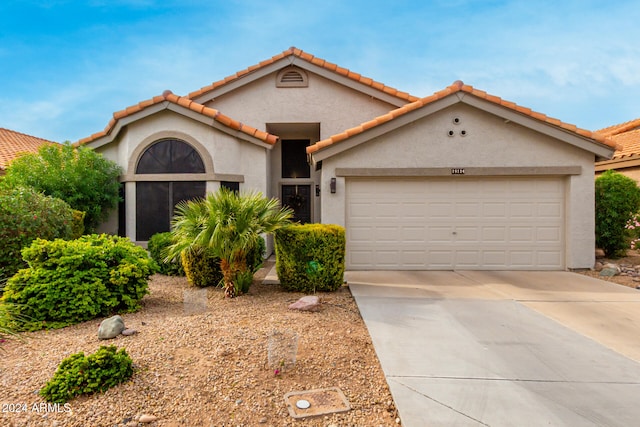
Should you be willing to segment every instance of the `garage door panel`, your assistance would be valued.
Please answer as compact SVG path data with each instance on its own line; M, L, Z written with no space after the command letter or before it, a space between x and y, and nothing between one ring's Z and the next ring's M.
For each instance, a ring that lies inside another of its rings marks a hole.
M461 269L562 269L564 264L564 182L562 178L540 177L524 178L490 177L476 178L462 177L462 179L444 178L392 178L347 179L347 267L353 269Z

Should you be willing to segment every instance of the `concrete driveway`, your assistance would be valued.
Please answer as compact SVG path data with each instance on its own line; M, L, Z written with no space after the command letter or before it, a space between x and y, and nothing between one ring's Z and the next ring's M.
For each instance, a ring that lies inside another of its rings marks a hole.
M368 328L404 427L453 426L640 426L640 291L569 272L485 272L481 271L435 272L369 272L349 271L345 276Z

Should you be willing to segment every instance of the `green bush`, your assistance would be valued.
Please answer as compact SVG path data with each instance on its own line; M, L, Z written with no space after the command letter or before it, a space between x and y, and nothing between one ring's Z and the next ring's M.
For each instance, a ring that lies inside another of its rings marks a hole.
M219 286L222 279L222 275L219 263L219 258L212 255L210 250L203 250L199 251L183 251L181 254L181 261L186 276L190 284L197 287Z
M3 179L3 185L10 187L19 186L27 186L51 196L64 200L73 208L85 212L84 223L86 232L95 232L98 225L108 218L109 212L116 208L119 200L119 192L120 184L118 180L121 170L119 166L88 147L81 147L75 148L68 142L63 145L57 144L46 144L40 147L37 153L29 153L21 156L10 163Z
M79 395L105 391L129 379L133 373L133 367L132 360L124 348L119 350L114 346L101 346L99 350L87 357L81 352L72 355L62 361L53 377L38 393L50 403L64 403Z
M220 259L213 255L210 249L198 251L182 251L181 256L182 266L185 274L190 284L199 287L216 286L222 286L223 275L220 266ZM242 293L247 293L252 282L253 275L262 265L266 248L264 240L260 238L257 246L250 250L247 256L247 272L236 276L241 282L237 290L242 290Z
M342 286L345 267L345 251L346 241L344 228L338 225L316 224L305 224L285 227L276 231L275 235L276 269L281 285L288 291L310 292L321 291L335 291Z
M157 233L152 236L151 237L148 242L148 249L151 256L158 265L159 267L158 273L170 276L186 276L181 262L177 260L169 262L166 261L167 254L166 249L174 243L172 235L169 231L162 233Z
M627 236L627 224L632 217L640 208L640 189L634 180L610 169L598 177L595 182L595 221L596 245L604 251L607 256L613 256L624 255L623 251L628 247Z
M73 236L74 212L69 205L62 200L46 196L30 188L24 187L0 188L0 284L26 266L21 257L21 250L28 245L36 238L51 239L60 238L67 239Z
M154 262L143 248L136 246L127 238L102 234L81 236L78 240L66 241L59 239L52 241L38 239L21 252L29 267L21 270L7 282L0 304L13 304L22 320L15 327L24 330L34 330L44 328L57 328L122 311L135 311L144 295L148 292L148 278L154 271Z
M76 239L81 237L84 233L85 229L84 223L84 219L86 215L85 212L77 210L73 210L72 234L72 239Z

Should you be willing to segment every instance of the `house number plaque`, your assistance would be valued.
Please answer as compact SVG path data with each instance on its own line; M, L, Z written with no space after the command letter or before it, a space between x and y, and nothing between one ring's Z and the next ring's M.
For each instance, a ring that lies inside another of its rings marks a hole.
M465 169L463 168L452 168L451 171L451 175L464 175L465 173Z

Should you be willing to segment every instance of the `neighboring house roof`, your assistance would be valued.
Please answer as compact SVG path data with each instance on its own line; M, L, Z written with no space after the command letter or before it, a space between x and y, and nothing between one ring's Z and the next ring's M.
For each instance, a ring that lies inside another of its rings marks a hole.
M613 136L628 132L634 130L640 129L640 118L636 119L619 124L610 126L599 130L597 132L603 135L608 136Z
M283 65L295 65L319 75L348 85L368 94L398 106L418 100L419 98L383 84L372 79L338 66L294 47L248 68L202 88L187 95L188 98L196 100L201 103L205 103L222 94L283 68Z
M321 160L343 150L339 147L341 142L371 131L372 138L402 125L399 118L406 117L411 113L432 105L436 108L423 112L422 116L432 113L455 103L462 102L487 110L490 105L500 108L490 111L501 116L505 116L504 112L510 112L508 119L515 122L522 122L521 118L532 119L549 125L549 133L556 137L561 138L565 135L576 136L583 140L586 139L606 149L604 150L597 150L599 157L610 158L611 149L621 148L615 141L601 134L583 129L577 127L546 115L486 93L460 81L456 81L448 87L434 94L405 105L355 127L346 130L307 147L307 153L312 155L314 162ZM437 107L435 105L449 97L450 102L443 102ZM331 149L333 150L323 155L318 154L322 151ZM386 123L390 123L385 129L381 129ZM562 132L551 132L551 129L558 130ZM362 142L370 138L363 137ZM457 98L450 96L458 94ZM472 97L465 97L468 93ZM478 103L478 99L485 102ZM344 149L351 148L345 145ZM394 126L394 121L399 123Z
M38 151L39 147L45 144L55 144L55 142L3 128L0 128L0 171L4 171L10 162L14 159L25 153L35 153Z
M141 102L113 114L113 117L103 131L94 134L75 143L76 146L91 143L102 145L112 141L124 126L133 121L163 110L170 110L186 115L193 112L197 113L195 118L229 133L244 135L246 140L251 138L271 146L277 142L278 137L234 120L215 109L207 107L188 98L176 95L167 89L163 94ZM189 114L190 118L194 115Z
M640 166L640 118L598 130L597 133L607 137L619 144L620 146L615 152L611 160L597 162L595 168L597 172L612 169L621 169Z

